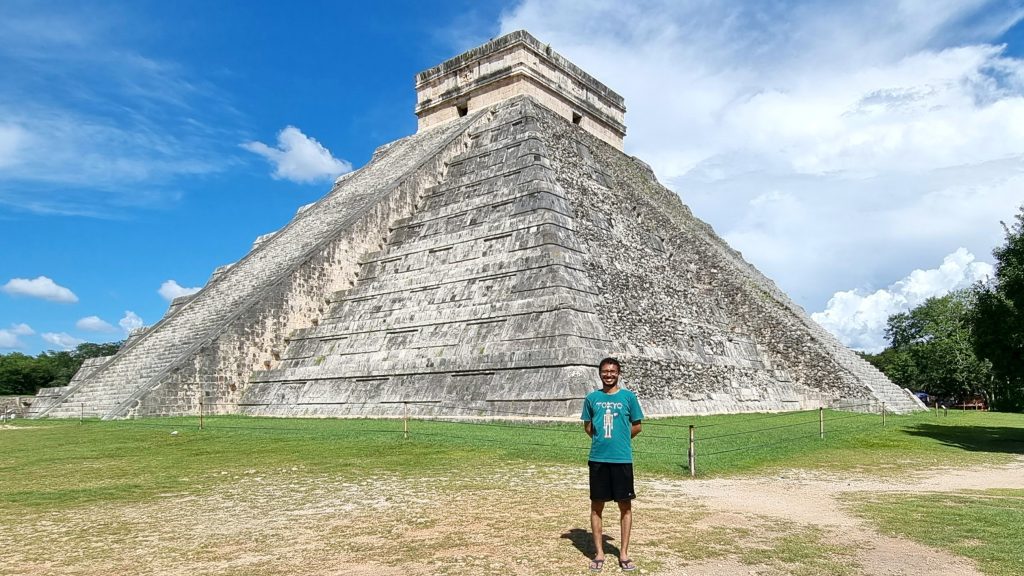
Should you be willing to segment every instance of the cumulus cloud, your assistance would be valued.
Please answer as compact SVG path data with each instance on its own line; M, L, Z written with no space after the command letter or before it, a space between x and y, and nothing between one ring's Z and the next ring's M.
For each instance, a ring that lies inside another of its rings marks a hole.
M960 246L973 254L987 254L1003 240L999 221L1010 219L1020 204L1024 181L1024 60L1001 43L1000 36L1021 21L1024 11L1007 3L974 0L962 2L789 2L785 3L648 0L634 3L526 0L502 16L502 32L523 27L624 96L628 108L626 150L651 164L661 180L677 191L691 209L807 310L821 310L836 293L854 286L888 286L915 269L927 269Z
M0 349L11 349L24 347L23 345L15 335L4 329L0 329Z
M171 301L179 297L194 294L201 290L202 287L192 287L188 288L180 286L174 279L164 281L158 290L158 292L166 301Z
M73 303L78 301L78 297L69 289L57 284L50 278L44 276L40 276L34 279L15 278L10 280L3 286L2 290L10 295L31 297L58 302Z
M34 335L35 331L27 324L23 323L19 323L17 324L12 324L9 330L12 334L19 335Z
M143 327L144 325L142 318L132 311L125 311L125 315L118 323L124 332L126 334L130 334L134 331Z
M978 260L964 248L960 248L945 257L940 267L926 270L915 270L904 278L883 289L872 292L854 289L835 293L824 311L812 314L813 319L838 337L841 342L853 348L875 353L889 345L884 336L887 319L894 314L908 311L932 297L940 297L958 289L965 288L994 274L994 266Z
M112 332L116 331L116 328L107 322L95 315L82 318L76 322L76 329L95 332Z
M8 349L25 348L24 344L19 338L19 336L28 336L36 334L28 324L22 323L17 324L12 324L8 329L0 329L0 349Z
M41 335L44 341L50 344L66 350L70 350L85 342L85 340L80 339L63 332L57 333L48 332Z
M334 158L329 151L316 140L307 136L294 126L287 126L278 135L277 147L271 147L261 142L255 141L246 142L241 145L244 149L262 156L275 166L273 177L277 179L285 179L300 183L329 180L352 170L352 166L349 162Z
M25 345L19 340L18 335L7 329L0 329L0 349L8 349L21 348Z

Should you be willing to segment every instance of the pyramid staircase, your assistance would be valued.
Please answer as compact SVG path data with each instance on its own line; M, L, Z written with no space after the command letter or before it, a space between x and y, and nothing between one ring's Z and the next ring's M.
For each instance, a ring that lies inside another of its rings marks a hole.
M414 170L424 157L432 156L476 117L437 130L407 138L389 147L363 169L340 182L331 193L308 209L301 211L289 224L256 247L241 260L215 275L201 290L185 303L175 308L142 336L131 341L89 376L64 390L56 400L36 413L35 417L118 417L128 415L146 393L162 383L174 369L192 362L195 354L248 311L259 306L266 292L319 251L322 246L364 212L375 210L382 196L394 189L396 180ZM194 407L201 397L176 400L172 409L155 413L194 413Z
M424 414L565 416L577 409L579 399L593 387L592 367L611 346L596 315L602 300L584 272L584 250L575 237L574 215L555 179L545 149L536 136L536 104L524 98L497 105L468 132L467 150L450 161L440 183L423 191L414 215L395 223L384 248L363 258L357 286L332 295L333 307L317 326L295 333L277 368L254 374L253 383L240 403L245 413L297 415Z

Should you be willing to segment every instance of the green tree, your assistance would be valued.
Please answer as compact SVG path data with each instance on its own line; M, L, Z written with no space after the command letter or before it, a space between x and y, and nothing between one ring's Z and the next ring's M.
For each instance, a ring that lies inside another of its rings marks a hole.
M996 261L994 278L977 286L975 290L977 301L971 316L974 351L991 362L993 375L993 405L1000 409L1018 411L1024 410L1024 205L1019 210L1012 226L1003 225L1006 237L1005 244L992 251Z
M45 351L34 357L16 352L0 356L0 395L34 395L42 387L55 387L67 385L86 359L95 357L112 355L119 349L123 341L99 344L93 343L82 343L72 351Z
M970 290L962 290L939 297L930 298L912 310L891 316L887 322L886 335L892 346L870 360L894 382L905 387L952 399L962 399L970 395L982 394L990 398L992 379L990 365L986 360L979 359L974 352L971 330L970 314L974 305L974 296Z
M120 341L105 343L94 343L86 342L78 345L73 353L76 358L83 360L90 358L113 355L120 349L125 341Z
M905 347L898 349L890 347L877 354L861 354L865 359L881 371L893 382L902 387L917 390L922 389L919 373L914 359Z
M77 359L72 352L66 351L45 351L36 356L36 362L43 367L48 375L48 380L45 382L44 387L53 387L66 385L81 365L84 359Z
M21 353L16 352L0 356L0 395L15 395L32 394L50 380L51 375L45 366L37 362L36 358Z

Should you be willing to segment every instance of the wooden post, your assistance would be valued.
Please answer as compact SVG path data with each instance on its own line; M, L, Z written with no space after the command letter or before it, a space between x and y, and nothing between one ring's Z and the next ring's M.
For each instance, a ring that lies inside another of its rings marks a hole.
M820 439L824 439L824 417L823 412L824 408L819 406L819 433Z
M80 424L84 424L84 402L80 404Z
M886 412L885 407L885 402L882 402L881 407L881 413L882 425L884 428L885 424L885 416Z
M408 439L408 407L407 403L403 402L403 406L404 412L403 416L404 434L404 439Z
M689 438L688 461L688 465L691 478L695 477L696 468L695 465L695 425L689 425Z
M199 402L199 429L202 430L204 429L204 405L202 399Z

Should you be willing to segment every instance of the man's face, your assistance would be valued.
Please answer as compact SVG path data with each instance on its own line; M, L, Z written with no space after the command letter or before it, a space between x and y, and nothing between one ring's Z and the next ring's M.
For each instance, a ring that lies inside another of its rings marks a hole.
M614 387L617 383L619 379L619 367L611 363L607 363L600 367L600 376L603 386L609 388Z

